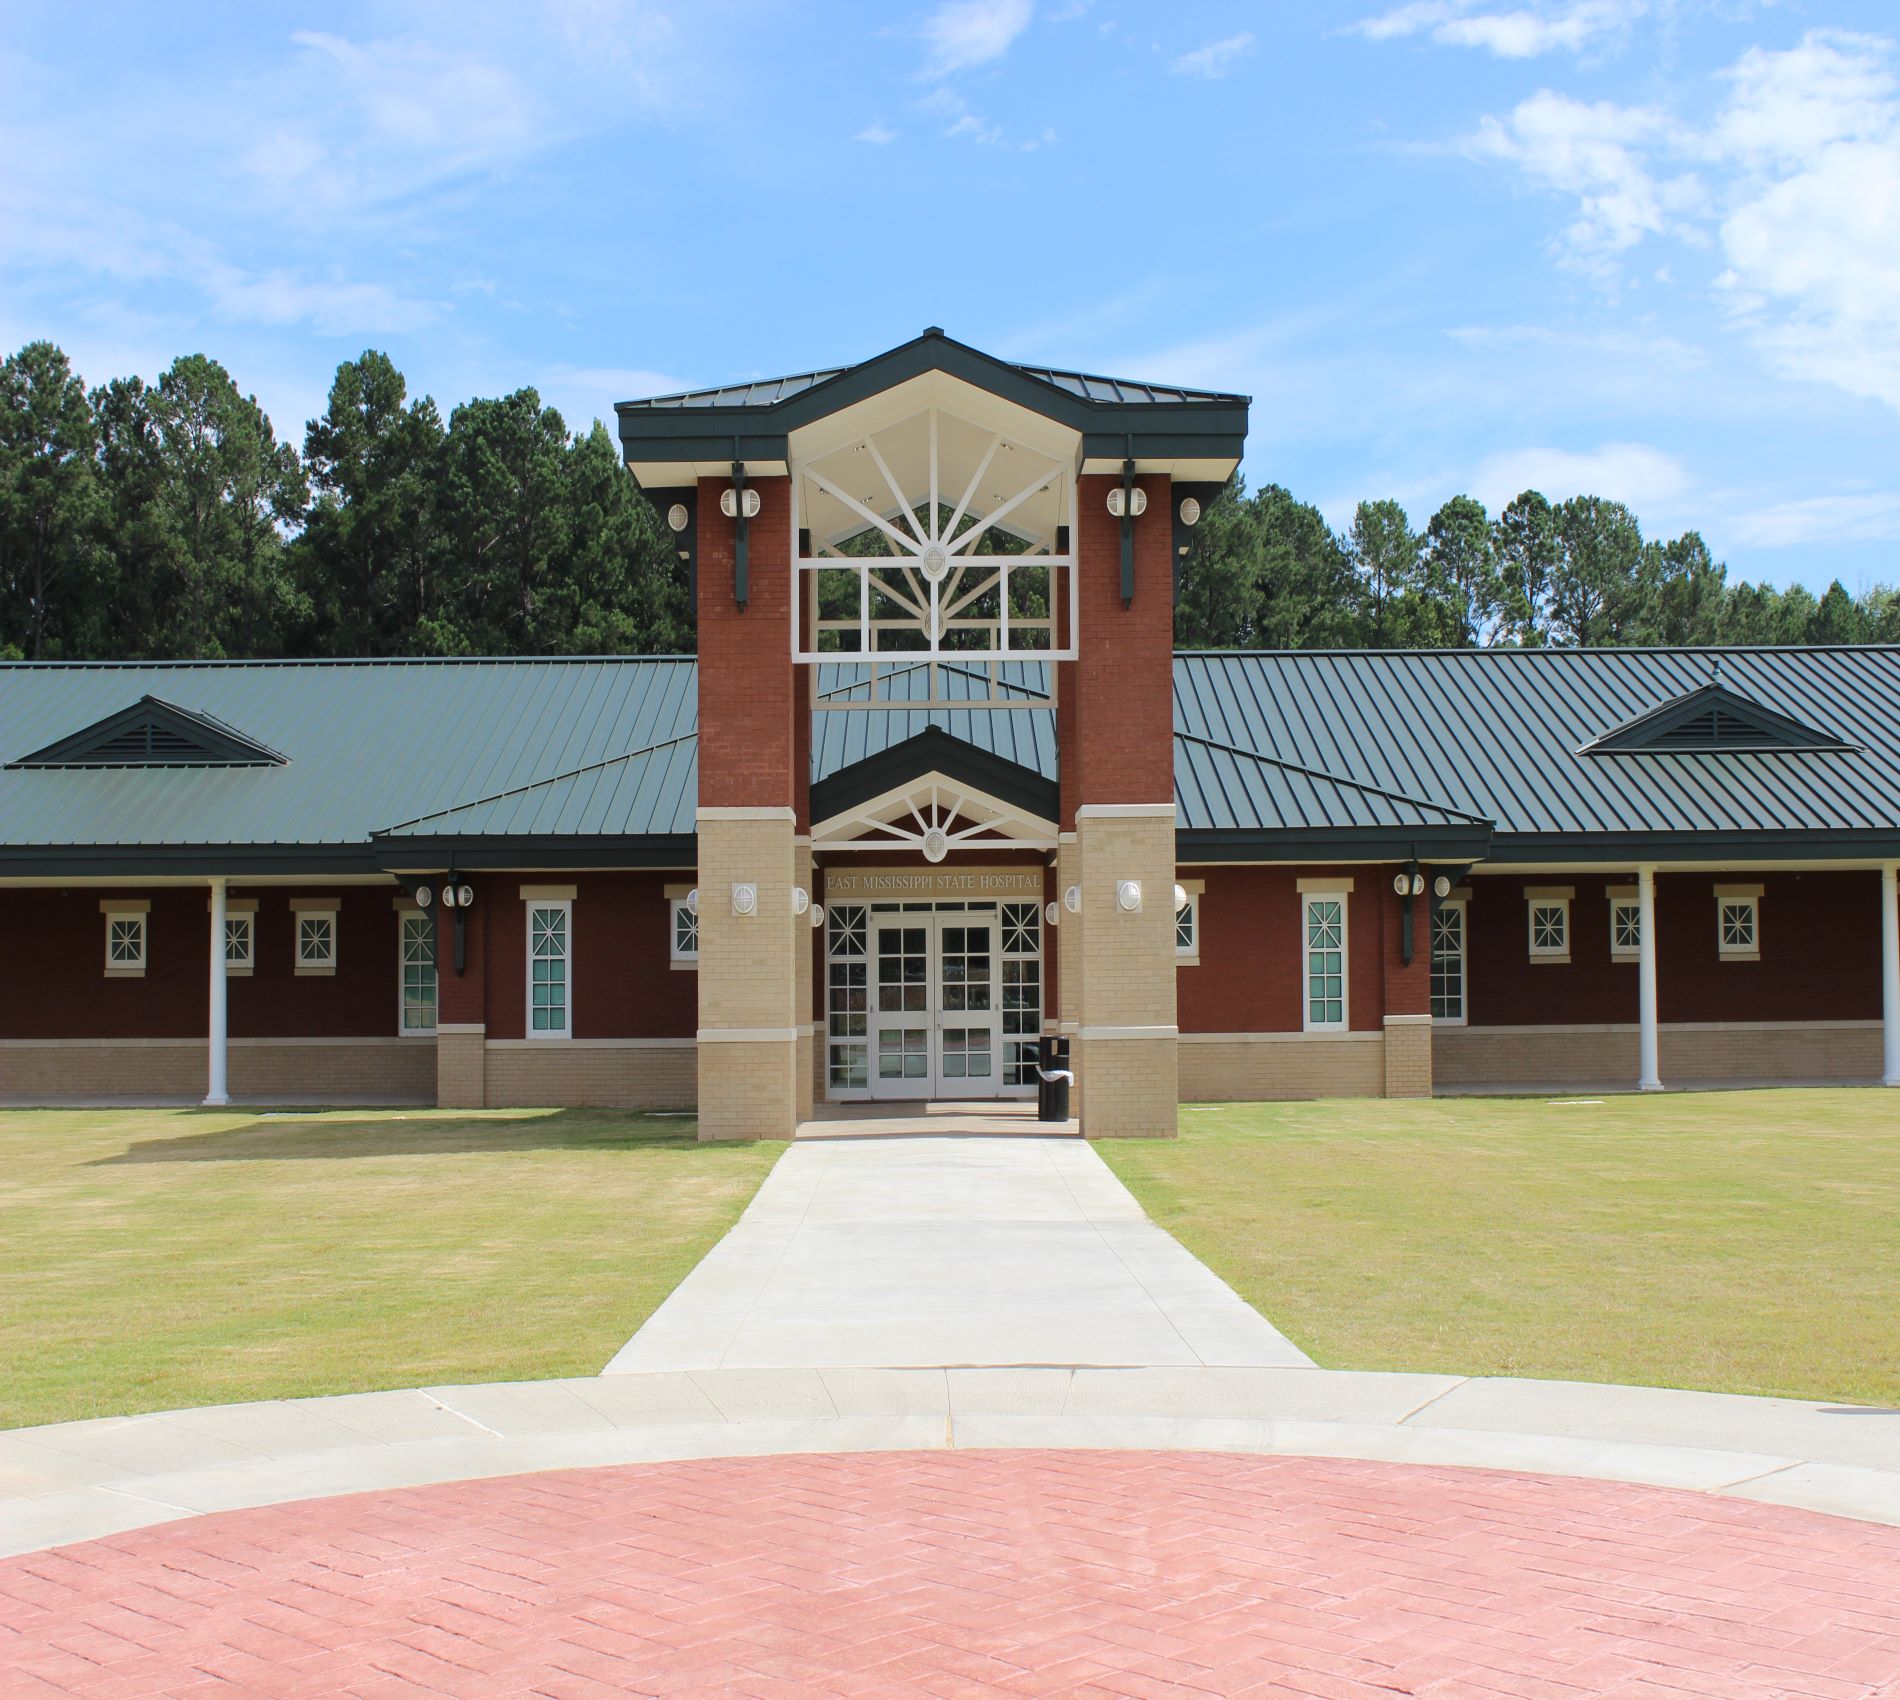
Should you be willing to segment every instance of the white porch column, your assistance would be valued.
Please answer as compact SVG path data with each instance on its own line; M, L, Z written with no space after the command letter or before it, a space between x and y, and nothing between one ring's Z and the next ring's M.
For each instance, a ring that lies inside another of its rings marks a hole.
M1657 954L1654 867L1645 865L1638 868L1638 890L1640 909L1639 974L1639 1089L1648 1092L1660 1091L1657 1001Z
M1900 864L1889 862L1882 867L1880 878L1884 1051L1883 1083L1889 1087L1900 1087L1900 907L1896 904L1900 893Z
M227 901L226 881L222 876L210 880L210 945L208 1043L208 1090L203 1102L207 1106L221 1106L229 1103L227 1088L227 994L226 943Z

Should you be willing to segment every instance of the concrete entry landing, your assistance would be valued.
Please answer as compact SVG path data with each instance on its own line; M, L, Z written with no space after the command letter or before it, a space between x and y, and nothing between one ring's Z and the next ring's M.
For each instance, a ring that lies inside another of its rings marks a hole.
M966 1101L929 1100L822 1103L815 1106L812 1119L798 1124L794 1137L803 1140L873 1136L946 1137L971 1136L1080 1137L1080 1122L1074 1118L1062 1123L1039 1122L1034 1101L993 1099Z
M1059 1365L1082 1366L1307 1366L1307 1357L1145 1214L1088 1143L1076 1138L881 1136L802 1140L788 1149L741 1219L607 1366L606 1374L661 1370Z

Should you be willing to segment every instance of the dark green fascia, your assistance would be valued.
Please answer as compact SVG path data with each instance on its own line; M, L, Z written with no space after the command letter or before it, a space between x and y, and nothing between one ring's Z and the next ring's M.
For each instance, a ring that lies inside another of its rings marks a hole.
M1428 828L1306 828L1260 831L1193 829L1176 831L1175 857L1178 864L1237 862L1311 863L1316 862L1457 861L1483 861L1493 854L1489 828L1460 825Z
M1097 439L1110 443L1101 455L1120 460L1131 433L1140 457L1240 458L1247 429L1247 405L1235 400L1196 402L1100 402L1077 396L970 346L939 334L921 336L781 401L754 405L647 408L625 403L615 406L626 463L734 459L734 421L744 421L754 429L739 432L740 459L787 460L789 432L930 372L939 370L1083 434L1085 455Z
M936 770L1040 819L1054 822L1060 808L1058 783L932 725L914 736L840 770L811 786L810 813L819 822L849 810Z
M1597 864L1625 867L1644 862L1888 860L1900 857L1900 827L1787 831L1729 831L1634 834L1496 833L1486 860L1496 863Z
M51 880L88 877L239 877L289 874L374 875L401 869L431 870L452 865L462 869L617 867L692 867L697 863L696 838L691 834L583 838L546 835L462 840L444 837L387 838L359 844L0 846L0 876Z

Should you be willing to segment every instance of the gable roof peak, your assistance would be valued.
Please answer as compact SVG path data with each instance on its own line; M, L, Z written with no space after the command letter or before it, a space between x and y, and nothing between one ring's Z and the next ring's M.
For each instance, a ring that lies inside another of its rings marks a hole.
M1859 747L1830 732L1815 728L1745 696L1722 681L1718 657L1708 683L1684 693L1603 732L1580 748L1579 754L1814 753L1846 753Z
M208 714L183 707L147 693L131 704L7 765L17 769L235 767L271 767L287 765L287 757Z

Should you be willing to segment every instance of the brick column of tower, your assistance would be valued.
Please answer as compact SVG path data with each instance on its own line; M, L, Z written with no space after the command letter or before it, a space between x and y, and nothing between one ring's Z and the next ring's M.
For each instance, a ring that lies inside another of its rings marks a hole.
M698 852L699 926L698 1109L700 1138L788 1138L811 1089L800 1090L801 1029L809 1017L809 991L801 1001L799 982L807 967L809 917L793 915L793 889L801 882L798 831L808 777L800 758L799 683L790 648L790 480L780 477L751 480L760 497L760 513L749 522L749 596L743 610L734 601L735 522L719 513L727 478L701 479L698 497Z
M486 1008L486 930L489 905L481 904L466 913L463 970L457 975L453 959L453 917L436 902L434 914L438 999L436 1040L437 1106L444 1108L481 1108L485 1106Z
M1121 481L1114 476L1086 476L1078 485L1078 661L1067 667L1058 705L1063 827L1076 835L1058 854L1075 871L1061 877L1082 887L1082 910L1061 920L1063 1015L1078 1022L1075 1052L1084 1133L1092 1137L1173 1135L1177 1127L1178 1084L1173 891L1175 872L1172 701L1173 607L1169 477L1145 475L1136 482L1147 493L1147 513L1134 521L1134 597L1123 606L1120 521L1107 512L1106 497Z

